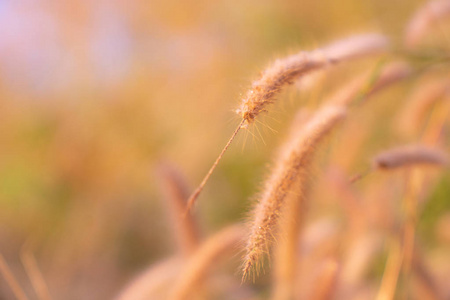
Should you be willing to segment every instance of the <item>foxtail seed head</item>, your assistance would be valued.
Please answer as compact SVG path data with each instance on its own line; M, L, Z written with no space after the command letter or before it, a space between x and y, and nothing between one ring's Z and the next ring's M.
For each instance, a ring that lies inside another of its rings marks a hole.
M421 145L415 145L413 146L404 146L391 149L381 153L374 158L372 163L375 168L388 170L402 167L406 167L414 165L426 165L445 166L449 164L448 155L441 150Z
M316 147L339 122L343 120L346 114L346 109L341 106L326 106L317 112L304 126L292 140L287 143L276 163L275 167L265 184L265 188L255 209L252 216L252 222L250 226L250 234L247 243L243 266L243 273L244 279L257 266L260 261L263 254L269 252L269 247L274 235L274 231L278 224L278 220L288 194L294 184L301 174L309 171L312 156L315 152Z
M285 58L277 60L263 72L260 78L252 83L252 88L248 91L236 113L240 115L245 122L242 127L244 127L253 122L256 117L262 112L266 111L267 105L273 103L275 94L279 93L283 86L291 84L302 75L321 68L344 61L353 59L384 51L387 47L387 40L384 36L377 34L367 34L354 36L338 41L324 48L308 52L301 52Z

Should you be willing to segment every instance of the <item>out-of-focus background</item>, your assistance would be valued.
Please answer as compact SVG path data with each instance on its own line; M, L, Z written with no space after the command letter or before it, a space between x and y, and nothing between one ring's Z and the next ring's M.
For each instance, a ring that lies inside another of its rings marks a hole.
M406 23L423 1L389 0L293 1L289 0L193 1L152 0L148 1L88 1L0 0L0 251L25 291L33 298L35 294L20 258L24 251L33 254L54 299L110 299L138 273L151 264L175 253L174 242L154 168L161 161L169 161L179 167L193 189L199 182L240 120L234 112L242 95L265 66L274 59L304 49L312 49L333 40L356 33L381 32L389 36L394 44L401 40ZM322 77L319 85L309 89L299 82L278 97L280 103L256 126L240 133L209 182L195 210L204 234L212 233L226 225L245 218L251 206L251 199L260 187L276 148L284 138L294 111L301 106L315 108L328 92L366 67L375 66L373 61L344 65ZM330 154L351 176L365 169L370 156L396 143L415 141L415 137L401 136L392 129L396 109L402 105L414 84L407 83L386 92L346 124L339 138L348 142ZM449 248L449 237L436 234L436 225L441 216L450 211L449 192L448 175L432 186L421 236L430 246L441 238ZM323 196L324 190L315 194L319 200L310 207L311 218L333 215L345 219L337 201ZM372 189L371 194L391 205L402 196L402 176L396 181L391 179L391 189ZM372 276L379 279L386 261L386 252L379 257ZM12 299L13 295L3 278L0 282L0 299ZM373 175L378 182L389 181L388 175Z

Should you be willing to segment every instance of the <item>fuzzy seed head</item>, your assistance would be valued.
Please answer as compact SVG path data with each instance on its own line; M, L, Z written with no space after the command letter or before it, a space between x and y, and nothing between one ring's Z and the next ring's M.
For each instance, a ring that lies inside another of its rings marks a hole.
M264 71L259 79L253 82L252 87L243 98L240 106L235 112L245 120L244 127L253 122L260 113L266 111L266 107L270 104L274 102L274 96L281 91L282 87L291 84L300 77L312 71L320 69L333 64L366 56L384 51L387 47L387 41L384 36L377 34L367 34L354 36L341 40L321 49L308 52L301 52L283 59L278 59Z
M299 134L287 143L276 163L275 168L271 175L265 184L265 188L255 209L252 216L253 220L250 226L250 235L247 243L243 266L243 272L245 278L259 262L264 253L267 253L271 243L274 239L274 231L277 226L284 203L293 184L302 172L308 172L312 156L318 143L345 117L346 112L345 108L338 106L327 106L316 113L298 133Z
M446 153L441 150L421 145L416 145L412 146L405 146L392 149L381 153L373 159L373 164L374 168L387 170L416 165L423 165L446 166L449 162L447 153Z

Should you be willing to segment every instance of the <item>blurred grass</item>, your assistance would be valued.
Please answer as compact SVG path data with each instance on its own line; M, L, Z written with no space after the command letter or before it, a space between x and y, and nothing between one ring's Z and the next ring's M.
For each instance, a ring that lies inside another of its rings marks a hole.
M436 239L435 230L437 224L441 217L450 212L450 201L448 201L450 194L450 177L448 173L440 179L440 180L433 190L431 194L424 204L422 212L419 219L418 228L420 235L423 240L425 246L430 247L439 245L439 241Z
M18 259L15 255L28 240L33 240L37 257L55 296L71 295L74 300L96 289L100 298L108 298L138 270L174 251L153 173L154 164L161 159L171 159L184 171L192 188L198 183L238 122L232 111L251 81L274 58L303 49L311 49L335 38L367 30L383 31L395 40L401 35L406 21L421 1L301 1L167 1L93 2L85 1L0 3L2 18L0 34L0 180L0 249L12 262ZM315 108L325 94L347 78L332 73L327 79L327 84L302 94L293 88L279 96L281 103L274 108L275 113L262 121L280 133L274 133L259 124L264 140L252 129L256 137L241 137L226 156L201 197L198 210L205 232L212 232L228 223L244 218L266 172L276 147L283 138L287 124L296 108L304 105ZM371 128L364 139L365 145L350 168L356 172L368 163L363 160L378 150L398 142L395 136L385 135L408 87L387 92L368 108L363 108L357 121ZM449 209L449 177L445 176L436 188L425 206L420 225L420 237L429 242L436 219ZM100 274L113 270L102 279L90 280L88 274ZM345 74L360 70L362 65L345 68ZM84 281L70 280L84 275L88 278ZM63 287L61 281L74 283ZM97 258L107 252L105 260Z

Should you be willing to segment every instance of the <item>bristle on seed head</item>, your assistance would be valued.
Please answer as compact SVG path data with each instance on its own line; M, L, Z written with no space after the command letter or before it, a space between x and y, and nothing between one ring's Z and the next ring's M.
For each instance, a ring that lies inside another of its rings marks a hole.
M291 84L297 79L303 75L312 71L323 68L329 65L385 51L388 44L387 40L384 36L377 34L366 34L353 36L333 43L326 47L314 51L306 52L301 52L285 58L277 60L263 72L260 78L252 83L252 88L248 91L236 113L245 120L244 127L253 122L256 117L262 112L266 111L266 106L274 102L274 96L279 93L283 86Z

